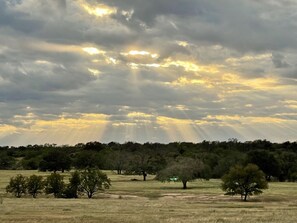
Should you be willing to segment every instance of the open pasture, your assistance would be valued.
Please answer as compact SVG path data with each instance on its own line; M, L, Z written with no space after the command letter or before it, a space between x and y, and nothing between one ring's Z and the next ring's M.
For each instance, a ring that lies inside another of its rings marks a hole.
M40 195L37 199L33 199L28 196L20 198L15 198L5 192L5 188L9 181L10 177L14 176L19 173L28 176L35 174L45 176L50 173L45 173L34 171L7 171L1 170L0 175L0 222L5 223L28 222L33 223L60 222L69 223L84 222L88 223L103 222L193 222L232 222L267 222L271 223L282 222L297 222L297 183L269 183L269 189L264 191L264 194L250 198L249 202L242 202L238 196L232 197L224 196L220 188L220 180L202 181L198 180L189 183L189 189L185 190L181 190L182 184L178 182L163 183L153 180L153 176L149 176L147 182L141 182L142 176L133 176L117 175L110 171L106 172L112 181L112 187L103 193L97 193L93 199L88 199L84 196L78 199L56 199L48 195ZM65 181L70 173L65 173ZM132 182L131 179L138 179Z

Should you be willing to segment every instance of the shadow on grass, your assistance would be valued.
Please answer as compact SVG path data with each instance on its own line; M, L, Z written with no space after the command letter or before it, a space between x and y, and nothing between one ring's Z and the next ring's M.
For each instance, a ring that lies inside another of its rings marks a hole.
M200 189L210 189L210 187L204 186L206 187L196 186L189 186L185 189L183 189L182 184L181 185L167 186L163 186L158 188L161 190L175 190L188 191Z
M157 200L162 197L164 196L159 193L146 193L148 194L143 194L144 197L146 197L151 200Z

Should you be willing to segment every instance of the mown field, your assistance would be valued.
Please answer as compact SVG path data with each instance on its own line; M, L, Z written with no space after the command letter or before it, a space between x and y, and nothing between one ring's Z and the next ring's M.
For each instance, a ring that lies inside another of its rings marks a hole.
M43 175L48 174L35 171L7 171L1 170L0 175L0 223L25 222L35 223L56 222L72 223L85 222L89 223L98 222L126 222L136 222L140 223L145 222L218 222L216 223L229 222L263 222L276 223L297 222L297 183L269 183L269 189L259 196L253 197L247 202L242 202L238 196L232 197L224 196L220 188L220 180L201 181L189 182L189 189L185 190L180 189L182 184L178 182L164 183L158 182L153 180L153 176L149 176L147 182L142 182L140 176L129 176L117 175L111 171L107 172L112 181L112 188L103 193L99 193L92 199L88 199L84 197L77 199L56 199L48 195L40 195L36 200L29 197L15 198L5 192L5 188L9 181L10 177L20 173L27 176L34 174ZM130 181L135 178L140 181ZM69 174L65 173L66 179Z

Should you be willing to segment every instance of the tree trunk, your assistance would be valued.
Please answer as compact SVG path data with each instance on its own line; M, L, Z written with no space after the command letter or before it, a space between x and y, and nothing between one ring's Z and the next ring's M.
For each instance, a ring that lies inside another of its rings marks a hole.
M143 173L143 181L147 181L146 180L147 175L145 171L141 172Z
M244 200L246 203L247 199L248 193L245 193L244 196Z
M187 189L187 181L182 181L183 185L183 189Z

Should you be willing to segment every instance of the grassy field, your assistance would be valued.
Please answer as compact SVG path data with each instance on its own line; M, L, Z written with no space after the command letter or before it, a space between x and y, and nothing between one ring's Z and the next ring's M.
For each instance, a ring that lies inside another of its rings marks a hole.
M297 183L270 183L269 188L261 196L251 197L250 202L241 202L238 196L234 197L224 196L220 188L220 180L200 181L190 182L188 191L180 189L182 184L177 182L165 183L154 181L152 176L149 176L147 182L142 182L140 176L119 176L112 172L107 172L112 181L112 185L111 189L103 193L99 193L92 199L88 199L84 197L79 199L56 199L51 196L42 195L35 199L28 197L18 199L13 197L5 192L5 187L8 183L10 177L20 173L27 176L34 174L43 175L47 173L40 173L36 171L0 171L0 223L24 222L33 223L55 222L76 223L85 222L89 223L102 222L122 222L126 223L131 222L194 222L214 222L219 223L228 222L263 222L276 223L297 222ZM131 178L139 179L139 181L131 181Z

